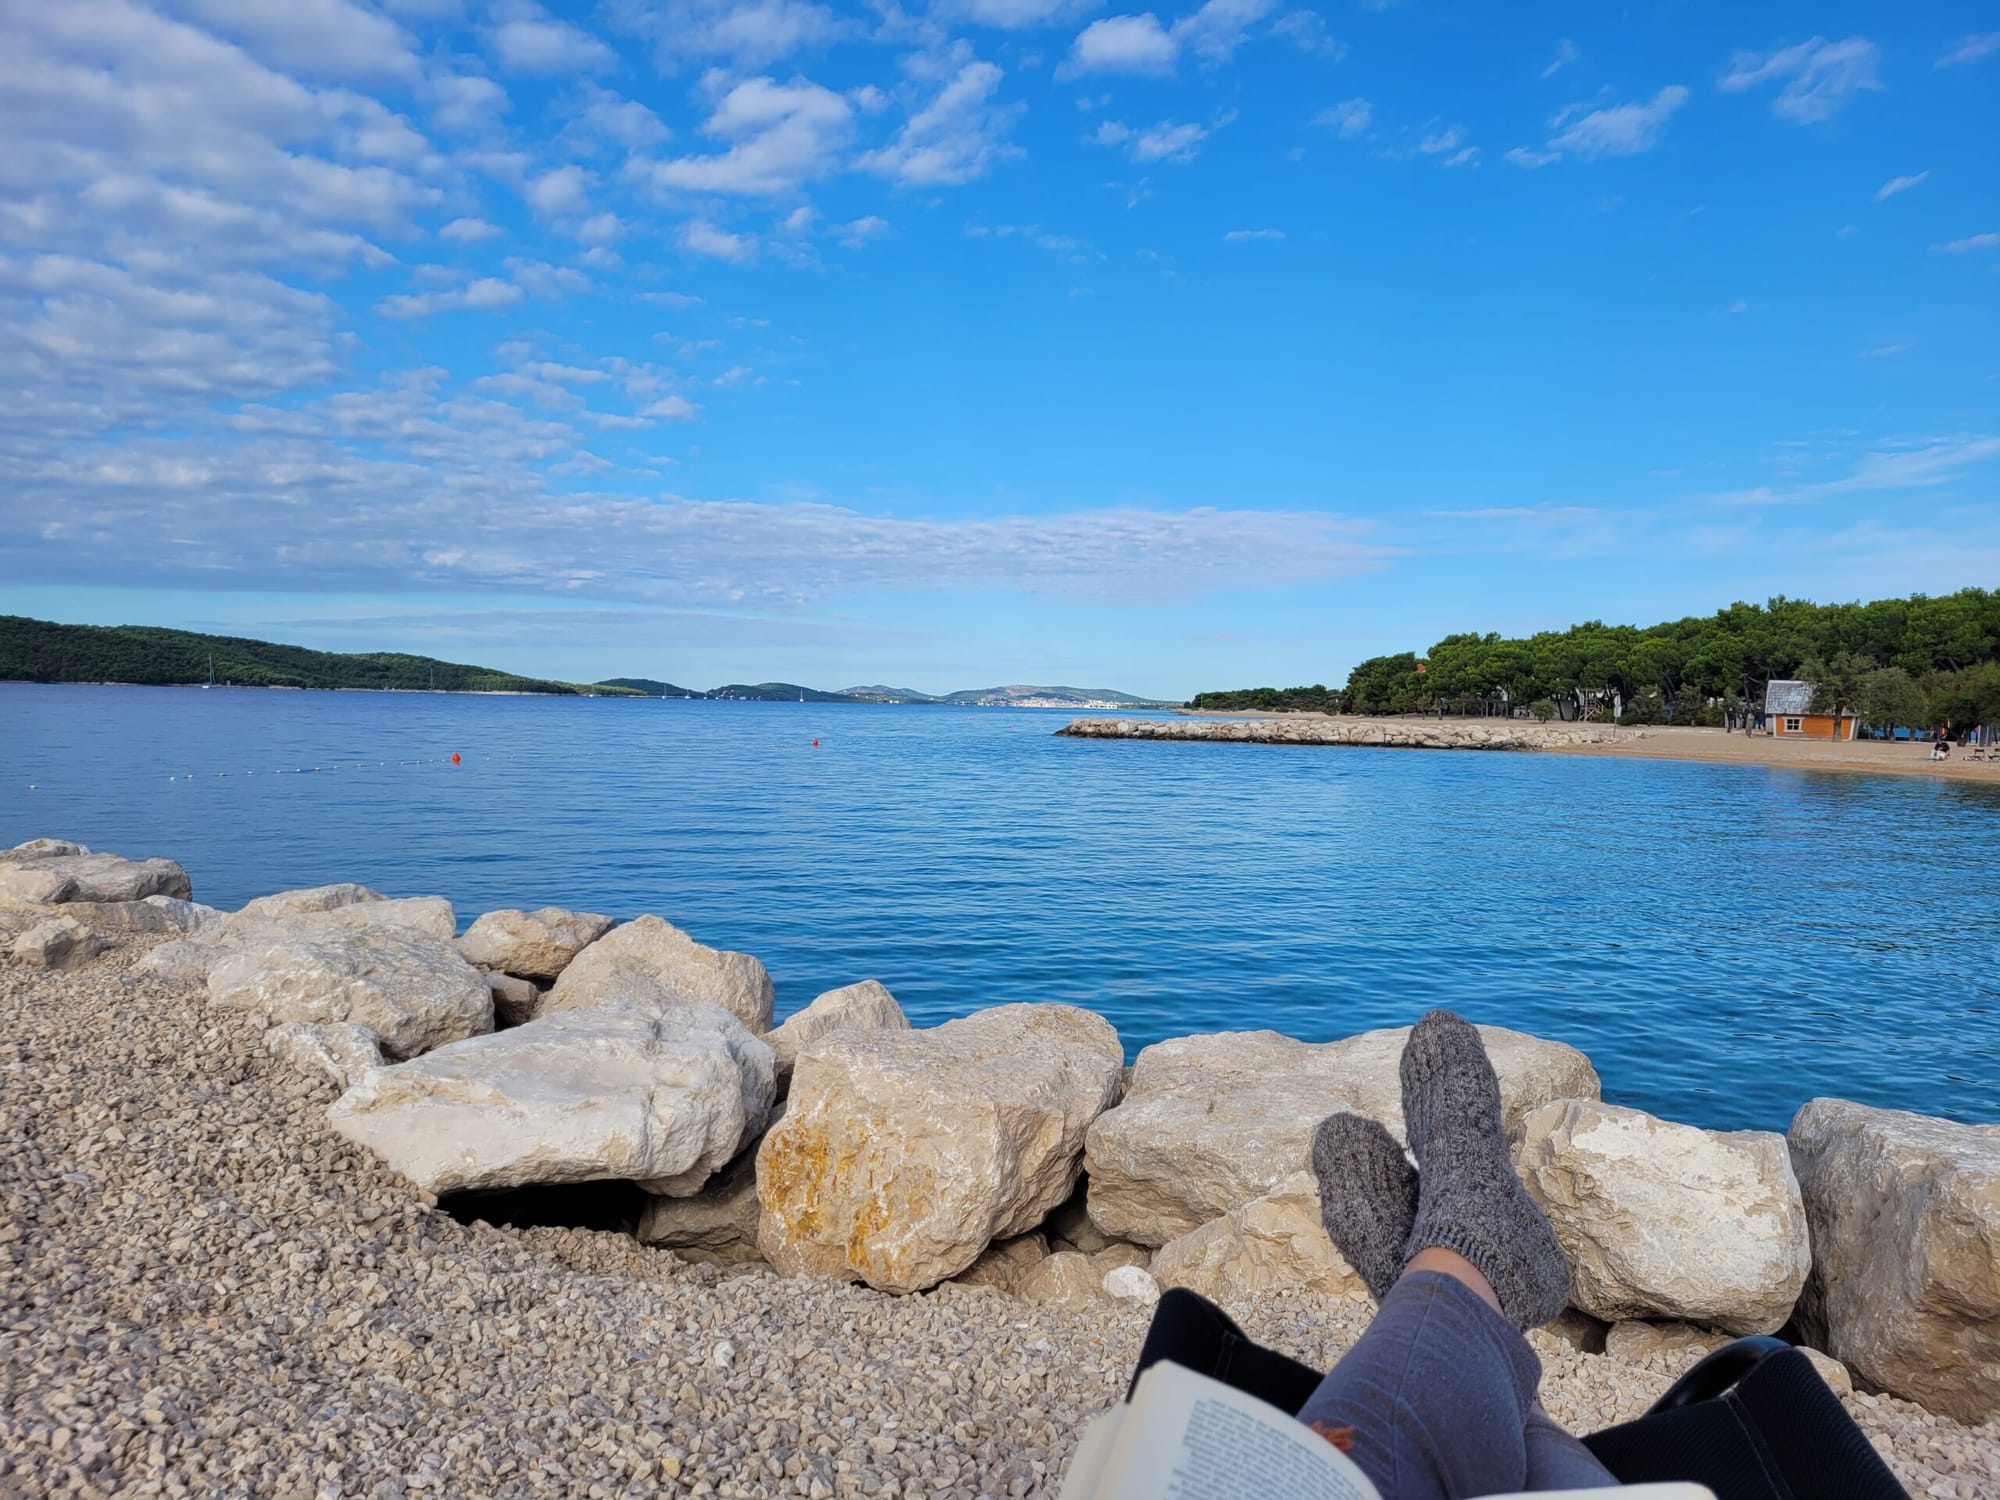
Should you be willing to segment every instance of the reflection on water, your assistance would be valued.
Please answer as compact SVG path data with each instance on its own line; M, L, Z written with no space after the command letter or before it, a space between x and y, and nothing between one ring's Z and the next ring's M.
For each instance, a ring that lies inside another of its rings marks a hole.
M627 916L655 910L710 942L757 953L774 973L781 1015L829 986L877 976L922 1024L1008 1000L1072 1000L1112 1018L1130 1049L1192 1030L1269 1027L1312 1041L1410 1020L1430 1005L1567 1040L1591 1054L1610 1098L1704 1125L1778 1128L1814 1093L1979 1120L2000 1120L1999 789L1922 780L1572 757L1055 739L1060 712L67 687L0 686L0 842L47 834L186 862L200 898L226 906L281 887L357 879L394 894L443 893L466 919L491 906L569 905Z

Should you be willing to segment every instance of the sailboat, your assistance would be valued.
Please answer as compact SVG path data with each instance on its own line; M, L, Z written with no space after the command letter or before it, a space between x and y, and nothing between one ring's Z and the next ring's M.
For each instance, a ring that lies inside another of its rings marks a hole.
M208 659L208 676L206 681L201 685L204 690L215 688L213 656L211 652Z

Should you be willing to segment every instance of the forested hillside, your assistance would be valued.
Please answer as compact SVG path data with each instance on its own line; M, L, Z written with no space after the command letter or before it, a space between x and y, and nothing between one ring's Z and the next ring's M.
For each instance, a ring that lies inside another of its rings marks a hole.
M1799 677L1823 685L1824 707L1858 708L1872 722L1888 725L2000 723L2000 592L1975 588L1944 596L1821 605L1780 597L1762 606L1739 602L1712 614L1645 627L1609 626L1596 621L1522 638L1470 633L1447 636L1421 657L1413 652L1367 659L1353 669L1344 688L1255 689L1197 694L1189 707L1227 709L1309 709L1367 714L1420 712L1505 713L1524 707L1544 717L1609 718L1615 705L1623 722L1721 723L1727 714L1760 705L1768 680Z
M13 616L0 616L0 679L42 682L106 682L155 685L195 684L209 681L238 686L507 692L628 696L631 690L527 678L487 668L398 653L330 653L248 639L149 627L102 627L66 625Z

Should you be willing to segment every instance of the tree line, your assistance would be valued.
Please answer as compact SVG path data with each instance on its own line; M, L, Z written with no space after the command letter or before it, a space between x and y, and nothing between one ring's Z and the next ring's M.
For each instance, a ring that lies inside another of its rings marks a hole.
M1415 651L1371 658L1354 667L1344 687L1261 688L1196 694L1188 708L1300 710L1365 714L1518 714L1573 720L1720 725L1760 713L1767 682L1791 678L1815 683L1814 712L1857 711L1872 726L1914 728L2000 724L2000 591L1973 588L1946 595L1823 605L1778 596L1763 606L1739 602L1714 613L1645 627L1608 626L1597 620L1521 638L1469 632L1447 636L1420 657Z
M176 685L213 682L235 686L335 689L381 689L532 693L564 695L638 696L629 689L534 679L492 669L400 653L331 653L253 640L150 627L100 627L67 625L14 616L0 616L0 680Z

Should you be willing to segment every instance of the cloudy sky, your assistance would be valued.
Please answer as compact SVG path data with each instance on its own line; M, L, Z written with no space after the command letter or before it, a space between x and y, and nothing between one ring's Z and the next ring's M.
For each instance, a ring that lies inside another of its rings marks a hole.
M1466 629L1528 630L1588 618L1644 622L1776 593L1845 599L2000 582L2000 24L1991 5L1520 7L1431 0L1192 0L1134 14L1114 0L576 0L0 0L0 609L71 621L165 623L353 650L391 647L570 677L888 682L936 691L1025 679L1180 695L1203 687L1341 679L1355 659Z

